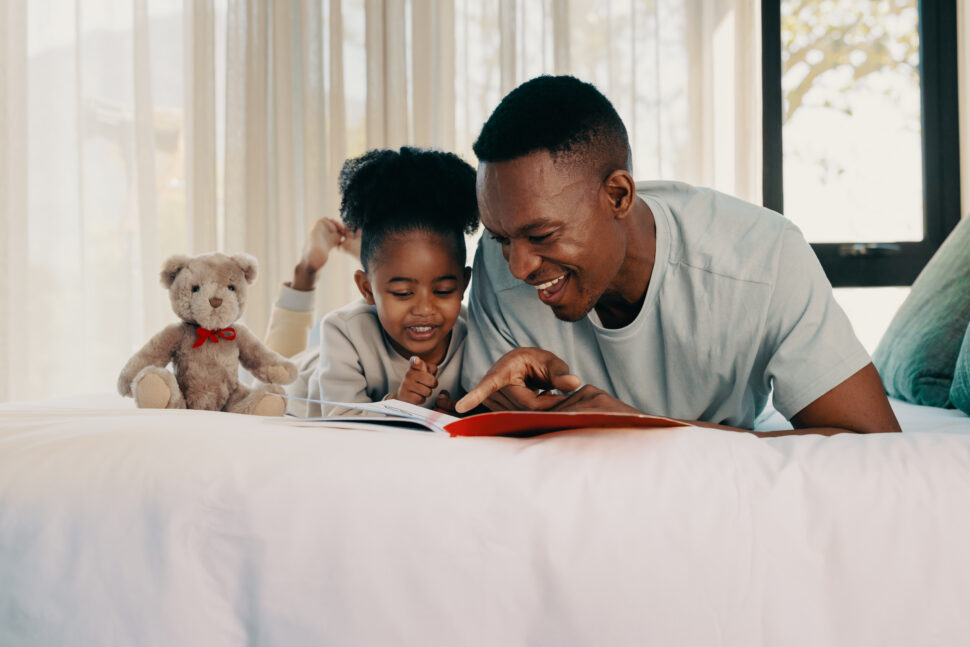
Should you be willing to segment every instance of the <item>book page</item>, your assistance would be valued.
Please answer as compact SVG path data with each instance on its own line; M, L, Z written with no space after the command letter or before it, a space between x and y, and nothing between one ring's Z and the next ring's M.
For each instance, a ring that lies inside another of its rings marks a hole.
M400 424L400 419L406 419L437 433L447 433L443 427L460 419L447 414L404 402L399 400L390 399L377 402L346 402L316 401L320 404L358 410L390 417L394 421L388 420L388 424ZM371 426L385 424L380 418L370 417L355 418L346 416L338 417L315 417L298 419L310 422L339 422L344 426L350 427L367 425Z
M453 422L459 420L459 418L445 413L422 407L394 399L381 401L372 405L380 406L383 411L389 415L397 415L403 417L413 417L433 424L438 427L444 427Z
M443 430L431 427L426 422L410 418L383 416L373 415L375 416L344 416L309 418L290 416L282 419L290 426L298 427L390 432L406 432L448 436ZM280 418L272 418L273 421L279 422Z

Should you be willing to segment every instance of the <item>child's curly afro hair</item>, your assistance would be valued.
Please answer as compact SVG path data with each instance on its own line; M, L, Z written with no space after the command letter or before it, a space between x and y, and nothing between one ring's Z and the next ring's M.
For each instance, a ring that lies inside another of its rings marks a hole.
M345 162L339 177L341 199L341 218L349 228L361 231L361 262L366 272L388 234L417 230L431 232L453 237L462 265L465 261L464 235L473 233L478 229L479 219L475 189L476 172L470 165L452 153L407 147L396 150L372 150Z

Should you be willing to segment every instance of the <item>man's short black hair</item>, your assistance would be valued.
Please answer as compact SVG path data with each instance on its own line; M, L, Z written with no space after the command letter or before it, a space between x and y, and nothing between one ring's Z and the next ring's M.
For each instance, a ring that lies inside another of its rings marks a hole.
M452 153L407 147L398 150L376 149L344 162L339 178L341 195L341 219L351 229L361 231L361 261L365 272L388 235L418 230L440 234L453 239L460 263L464 265L466 257L464 234L475 233L479 220L475 188L476 172L468 163Z
M503 99L484 125L473 149L481 162L499 162L511 160L539 150L547 150L556 162L580 162L603 174L619 169L631 170L630 144L625 126L611 103L596 87L571 76L540 76L521 84Z

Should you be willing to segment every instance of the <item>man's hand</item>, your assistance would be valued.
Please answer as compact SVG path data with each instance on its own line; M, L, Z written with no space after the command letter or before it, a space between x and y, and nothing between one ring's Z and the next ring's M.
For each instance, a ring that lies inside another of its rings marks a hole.
M610 412L642 414L643 412L625 403L597 387L590 385L586 385L568 396L551 409L556 411L569 412Z
M420 406L426 401L438 384L436 376L437 369L436 365L428 365L416 355L410 358L410 366L401 385L395 393L391 394L392 398Z
M579 377L570 374L568 365L552 353L536 348L519 348L508 352L489 370L478 385L456 403L455 410L460 413L468 412L484 402L490 409L536 410L547 410L564 401L568 396L546 393L553 388L566 392L579 388L582 383Z

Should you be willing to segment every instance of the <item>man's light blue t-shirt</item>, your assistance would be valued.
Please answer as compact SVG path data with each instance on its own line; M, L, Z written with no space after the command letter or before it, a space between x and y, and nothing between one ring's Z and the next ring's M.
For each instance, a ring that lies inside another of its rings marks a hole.
M562 322L539 300L536 289L513 277L497 243L484 235L475 257L469 309L469 330L461 380L466 391L471 389L503 354L516 347L538 347L556 354L584 381L647 413L751 428L773 392L774 406L788 419L872 361L833 296L831 286L811 248L793 223L774 212L712 190L673 182L638 183L638 194L655 214L657 243L655 264L642 308L635 320L621 329L602 328L594 310L578 322Z

